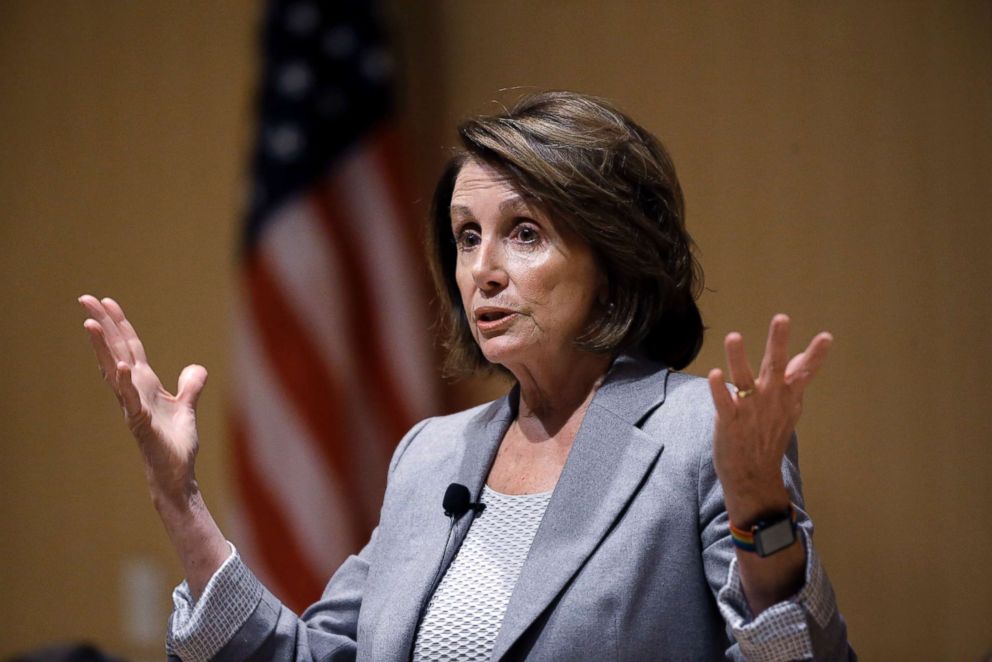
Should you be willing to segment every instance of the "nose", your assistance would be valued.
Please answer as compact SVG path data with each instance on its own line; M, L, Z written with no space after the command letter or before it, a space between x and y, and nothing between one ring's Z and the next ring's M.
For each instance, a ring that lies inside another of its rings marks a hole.
M475 259L472 265L472 274L476 287L485 294L494 294L505 288L508 282L508 275L505 268L504 260L505 256L503 248L499 241L483 238L475 253Z

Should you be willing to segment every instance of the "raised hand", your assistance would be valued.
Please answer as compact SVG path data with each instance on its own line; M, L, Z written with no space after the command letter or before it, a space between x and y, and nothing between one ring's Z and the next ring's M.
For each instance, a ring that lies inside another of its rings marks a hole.
M110 298L99 299L85 294L78 300L89 316L84 325L96 354L101 373L121 405L126 423L137 441L145 463L146 476L154 499L166 499L181 507L195 488L194 466L199 444L196 426L196 409L198 398L207 378L207 371L200 365L189 365L180 374L176 396L168 392L148 363L143 345L118 304Z
M716 412L713 452L716 471L723 487L728 514L735 525L746 526L756 518L774 511L782 512L788 507L789 497L784 485L781 470L782 459L801 413L804 391L824 361L834 338L824 331L813 338L806 350L788 360L789 317L780 314L772 318L764 356L756 380L746 357L740 333L729 333L724 341L730 380L736 389L728 391L722 369L712 369L708 377Z
M180 374L177 395L169 394L149 365L141 342L119 305L109 297L101 300L85 294L78 300L89 316L84 325L95 351L101 372L120 404L127 424L138 443L145 463L146 477L154 504L183 566L192 596L198 597L210 579L230 553L230 548L204 502L195 477L194 468L199 442L196 426L196 406L207 377L207 371L200 365L189 365Z

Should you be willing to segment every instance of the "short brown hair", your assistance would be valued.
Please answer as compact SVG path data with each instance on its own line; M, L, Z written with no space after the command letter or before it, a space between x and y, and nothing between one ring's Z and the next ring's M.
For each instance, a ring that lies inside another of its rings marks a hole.
M609 353L636 348L676 369L683 368L694 359L701 347L704 329L696 301L702 286L702 271L693 253L693 242L685 227L683 196L671 158L660 141L604 99L571 92L557 91L528 95L500 114L470 118L457 127L463 149L448 162L435 189L427 240L428 258L439 297L442 341L447 352L445 371L448 375L468 374L491 367L473 337L455 279L457 253L451 230L449 206L455 182L462 165L470 158L497 170L531 203L585 241L591 248L608 282L609 305L576 342L587 351Z

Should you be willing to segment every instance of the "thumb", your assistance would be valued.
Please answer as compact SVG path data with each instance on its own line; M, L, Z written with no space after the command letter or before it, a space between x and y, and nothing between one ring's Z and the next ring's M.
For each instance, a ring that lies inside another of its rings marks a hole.
M208 374L206 369L202 366L194 364L185 367L178 378L178 391L177 396L178 400L188 405L195 410L201 392L207 380Z

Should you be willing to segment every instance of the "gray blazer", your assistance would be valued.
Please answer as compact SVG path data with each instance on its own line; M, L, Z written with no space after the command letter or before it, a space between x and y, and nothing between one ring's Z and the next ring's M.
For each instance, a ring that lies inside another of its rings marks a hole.
M512 595L494 649L493 660L699 660L743 657L717 607L716 594L727 581L733 550L720 486L711 461L713 408L706 381L670 371L648 361L624 355L617 360L588 409ZM454 521L442 513L441 498L450 482L465 484L477 500L502 438L516 413L517 389L497 401L464 412L421 422L403 438L392 459L380 521L367 546L335 572L321 599L298 619L267 591L248 620L220 652L217 659L409 660L421 613L471 525L471 512ZM805 617L818 659L848 658L845 627L826 582L829 604L826 620ZM813 530L804 510L794 442L782 465L787 485L800 512L800 527Z

